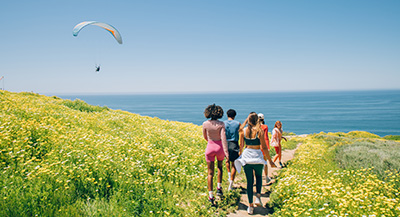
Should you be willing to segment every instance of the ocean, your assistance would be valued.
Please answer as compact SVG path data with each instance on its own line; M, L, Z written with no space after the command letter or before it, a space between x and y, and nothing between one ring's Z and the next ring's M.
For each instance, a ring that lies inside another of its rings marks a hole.
M357 130L370 132L380 136L393 135L400 135L400 90L384 90L380 91L355 91L321 92L276 92L254 93L224 93L190 94L148 94L116 95L57 95L62 99L80 99L92 105L106 106L112 109L122 110L146 116L155 117L166 120L185 122L201 125L206 119L203 114L205 108L209 105L214 103L221 106L226 111L231 108L237 111L236 120L243 122L251 111L264 114L267 126L272 129L276 120L280 120L283 124L283 130L297 134L306 134L324 132L347 132ZM225 113L221 121L227 118Z

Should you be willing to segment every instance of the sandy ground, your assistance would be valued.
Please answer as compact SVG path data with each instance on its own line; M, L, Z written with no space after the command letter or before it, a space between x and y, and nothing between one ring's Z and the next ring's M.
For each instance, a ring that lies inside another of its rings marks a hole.
M238 205L238 210L234 213L230 213L227 217L235 217L250 216L247 212L248 200L246 190L246 182L245 178L242 174L236 178L238 179L235 183L234 187L241 189L241 197L240 201ZM264 205L263 207L255 207L254 212L252 216L268 216L268 214L272 213L272 209L266 207L266 204L270 201L269 194L271 186L267 186L267 184L265 180L265 176L263 171L263 183L261 200ZM282 151L282 162L284 163L294 158L294 154L296 149L293 150L286 150ZM269 167L268 171L269 177L275 177L278 175L277 171L281 169L277 160L277 168L273 168ZM254 193L255 191L255 185L254 187ZM274 182L274 180L271 181Z

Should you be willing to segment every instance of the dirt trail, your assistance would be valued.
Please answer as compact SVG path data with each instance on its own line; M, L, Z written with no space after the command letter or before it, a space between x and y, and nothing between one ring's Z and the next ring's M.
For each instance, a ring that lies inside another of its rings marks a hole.
M246 181L245 177L241 174L241 175L237 177L238 179L235 183L234 187L241 188L241 197L240 201L238 205L238 210L234 213L230 213L227 217L258 216L267 216L273 211L265 206L270 200L269 195L270 190L271 186L267 186L266 184L264 172L263 173L263 185L262 189L261 200L264 205L264 207L254 207L254 215L249 215L247 212L248 200L246 190ZM296 149L292 150L282 150L282 162L284 163L294 158L294 154ZM278 175L277 171L281 169L278 162L277 160L277 168L272 168L268 165L268 171L269 177L275 177ZM254 187L254 193L255 191L255 185Z

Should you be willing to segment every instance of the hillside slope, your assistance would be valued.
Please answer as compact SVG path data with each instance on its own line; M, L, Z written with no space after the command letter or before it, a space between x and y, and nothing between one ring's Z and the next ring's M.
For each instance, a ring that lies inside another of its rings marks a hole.
M16 93L0 91L0 161L1 165L0 182L1 189L0 216L133 216L164 215L187 216L210 215L211 211L203 208L206 201L206 168L204 157L205 142L201 135L201 127L192 124L161 120L157 118L145 117L127 112L89 105L79 100L72 101L30 93Z

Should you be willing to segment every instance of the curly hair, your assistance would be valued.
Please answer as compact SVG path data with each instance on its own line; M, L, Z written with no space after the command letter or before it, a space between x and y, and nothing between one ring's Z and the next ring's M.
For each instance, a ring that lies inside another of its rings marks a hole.
M205 117L207 118L211 118L212 120L216 120L222 118L224 113L222 107L214 104L208 106L207 107L204 112Z

